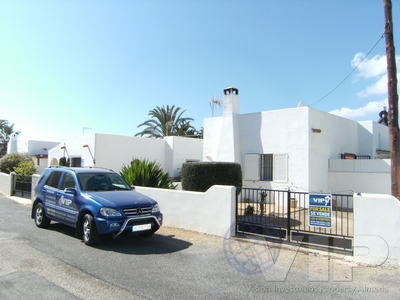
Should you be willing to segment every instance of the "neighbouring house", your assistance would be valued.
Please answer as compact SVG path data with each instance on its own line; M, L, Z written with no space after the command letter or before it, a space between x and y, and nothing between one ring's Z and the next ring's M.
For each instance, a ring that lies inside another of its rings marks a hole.
M48 164L48 151L59 144L59 142L50 141L28 140L27 143L28 153L32 158L34 162L37 173L41 173L43 169L47 168Z
M165 137L161 139L94 133L92 134L84 134L70 137L64 140L57 146L49 150L49 158L48 165L58 165L62 156L68 159L71 167L100 167L112 169L117 172L121 170L122 166L129 164L133 158L145 159L158 162L164 170L168 172L171 177L176 177L180 176L181 167L184 162L193 161L199 161L202 159L203 139L174 136Z
M390 193L390 159L381 159L389 156L389 134L387 126L371 121L358 122L305 106L300 107L244 114L240 114L239 91L235 88L226 88L224 93L223 116L208 118L204 120L204 138L203 161L218 161L237 162L242 165L244 186L273 189L290 189L300 191L342 193L362 192L377 193Z
M26 153L31 156L35 166L37 173L41 173L43 169L48 166L48 150L54 147L59 144L59 142L53 141L31 140L24 140L20 139L17 135L13 135L10 139L8 145L8 149L7 153Z

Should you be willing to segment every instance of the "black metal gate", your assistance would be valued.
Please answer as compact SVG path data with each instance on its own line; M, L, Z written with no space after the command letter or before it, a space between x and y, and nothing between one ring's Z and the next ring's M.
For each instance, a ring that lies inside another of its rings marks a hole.
M280 190L273 190L250 188L239 188L236 204L236 235L242 234L259 235L274 241L300 244L302 246L310 246L340 251L341 252L352 253L353 249L353 199L352 195L348 195L332 194L332 226L328 228L309 226L309 210L308 206L309 200L309 193L303 192L296 192Z
M17 175L19 174L15 175L15 182L12 195L16 196L30 199L31 197L32 180L32 176L24 175Z

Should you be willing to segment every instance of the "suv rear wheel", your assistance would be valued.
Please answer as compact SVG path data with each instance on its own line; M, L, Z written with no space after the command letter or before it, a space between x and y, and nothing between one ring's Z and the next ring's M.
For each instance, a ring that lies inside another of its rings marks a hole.
M48 226L50 223L50 219L47 218L43 204L39 202L35 205L34 214L34 218L36 226L40 228L44 228Z
M83 242L87 245L94 245L98 240L98 234L95 222L93 216L89 214L85 214L82 220L82 238Z

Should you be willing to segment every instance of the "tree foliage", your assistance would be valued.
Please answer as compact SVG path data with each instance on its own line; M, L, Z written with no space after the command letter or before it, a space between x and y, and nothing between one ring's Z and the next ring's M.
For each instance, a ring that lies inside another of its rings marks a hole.
M183 110L179 107L171 106L167 105L162 107L156 106L156 108L149 111L148 115L152 118L138 125L138 127L145 127L142 131L136 134L136 136L146 136L150 137L159 138L166 136L196 136L197 132L195 128L191 125L190 121L193 121L193 119L188 117L183 117L185 110Z
M171 189L175 189L176 186L173 183L166 172L162 169L158 163L145 160L133 159L129 165L124 165L121 170L120 175L127 181L129 185L134 185L141 186L162 188Z
M7 173L16 172L15 168L16 168L23 162L31 162L33 163L31 156L27 154L16 153L12 153L4 156L0 159L0 172Z
M32 160L30 161L23 161L19 163L17 167L14 168L14 170L18 175L22 175L29 176L34 174L36 170L34 164Z
M2 119L0 119L0 156L4 155L7 151L7 143L9 142L10 138L13 133L18 134L19 134L19 132L15 132L14 129L14 124L10 124L9 121Z

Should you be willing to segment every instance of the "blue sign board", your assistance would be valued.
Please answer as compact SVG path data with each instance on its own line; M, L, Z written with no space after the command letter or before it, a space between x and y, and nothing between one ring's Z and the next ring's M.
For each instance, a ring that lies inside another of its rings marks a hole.
M309 194L309 225L312 226L327 228L332 228L332 194Z

